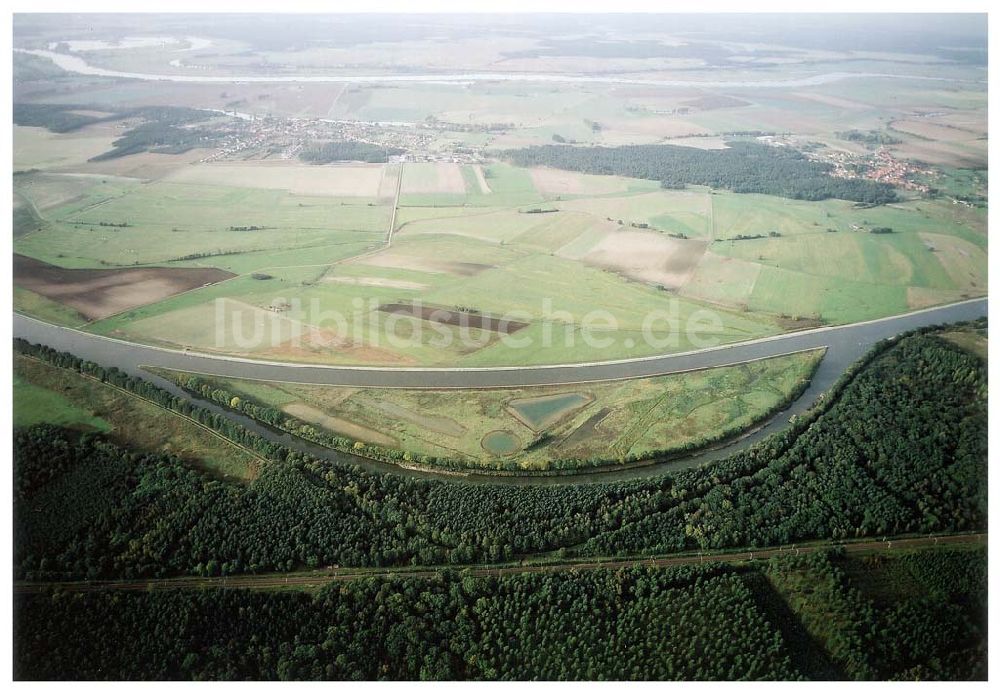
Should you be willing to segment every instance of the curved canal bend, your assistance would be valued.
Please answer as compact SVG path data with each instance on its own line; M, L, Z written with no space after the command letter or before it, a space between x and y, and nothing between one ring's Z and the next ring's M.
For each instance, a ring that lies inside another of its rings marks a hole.
M478 484L553 485L636 479L702 465L734 454L786 427L791 417L807 410L848 368L878 341L921 327L976 319L988 315L986 297L868 322L810 330L687 353L599 363L507 368L391 368L326 366L256 361L172 350L117 340L47 323L14 313L13 335L137 376L231 419L281 445L317 457L356 465L374 472ZM607 469L564 475L512 475L462 474L413 470L321 447L288 434L267 428L247 417L190 395L170 382L143 369L148 366L226 377L311 384L387 388L499 388L538 385L570 384L654 376L729 365L816 348L826 348L826 353L806 390L793 404L752 433L699 453L632 468Z

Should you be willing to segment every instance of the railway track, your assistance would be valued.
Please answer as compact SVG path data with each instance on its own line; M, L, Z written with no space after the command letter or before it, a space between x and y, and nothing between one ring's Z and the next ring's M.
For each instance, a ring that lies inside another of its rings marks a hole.
M435 577L444 572L462 572L477 577L500 576L542 572L587 571L633 567L653 567L660 568L717 562L746 563L794 555L802 555L838 548L849 554L862 554L952 546L986 546L988 538L986 532L948 535L872 539L844 542L825 542L747 550L694 553L623 559L586 559L548 564L525 562L514 565L491 566L475 565L451 565L416 568L341 568L309 572L219 577L180 577L156 579L53 582L14 582L14 594L45 593L55 591L81 592L228 589L250 589L311 588L334 582L348 582L367 578L408 577Z

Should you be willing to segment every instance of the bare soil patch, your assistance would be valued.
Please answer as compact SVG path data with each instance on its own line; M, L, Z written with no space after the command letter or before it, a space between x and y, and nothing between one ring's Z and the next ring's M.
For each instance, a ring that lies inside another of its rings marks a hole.
M626 190L626 184L620 179L613 177L603 177L589 176L574 172L544 167L530 169L531 177L536 189L542 193L560 195L606 194L618 192Z
M284 407L283 411L297 418L337 434L367 443L383 446L394 447L398 444L395 439L377 431L346 419L329 415L311 406L301 403L293 403Z
M387 165L382 168L382 176L379 187L377 197L381 200L390 201L394 201L396 192L401 174L400 165Z
M78 109L68 111L68 113L95 118L106 118L114 115L114 113L94 110Z
M931 307L937 305L961 300L970 297L969 293L963 292L959 290L948 290L942 289L911 286L907 288L907 304L910 309L921 309Z
M613 119L601 123L605 128L601 135L609 142L625 144L624 139L615 137L615 132L620 133L657 138L670 138L711 134L709 130L691 121L678 120L675 116L654 116L652 117L625 119Z
M422 290L428 287L426 284L409 281L375 277L336 276L324 278L323 282L335 283L371 287L382 287L399 289L418 290Z
M673 138L668 140L667 144L689 147L708 150L714 150L727 149L728 147L724 138L719 136L691 136L687 137Z
M402 193L407 194L436 193L461 194L466 193L465 182L460 165L453 163L438 163L434 164L417 164L406 167L403 174Z
M436 274L447 274L468 277L474 276L484 271L496 267L490 265L470 262L450 261L416 257L405 255L391 251L386 251L370 255L356 261L362 264L371 266L411 270Z
M66 269L15 253L14 258L14 284L75 309L88 320L100 319L136 307L152 303L182 292L233 277L232 273L214 268L165 268L159 267L119 269Z
M689 239L676 239L654 232L623 230L606 236L581 259L589 264L618 272L632 279L662 285L669 288L678 288L688 280L707 248L709 242Z
M175 172L183 171L198 163L203 158L215 152L215 150L206 148L198 148L179 154L172 154L145 152L111 159L92 162L89 161L77 168L89 173L103 174L147 180L158 180L169 176Z
M383 176L383 164L341 164L310 165L291 163L283 160L257 161L250 162L233 162L202 164L184 168L170 177L171 181L184 183L285 190L297 195L341 197L375 197L379 195Z
M695 110L702 111L749 106L749 102L734 97L718 94L709 94L699 98L682 103L684 107Z
M472 328L497 333L511 334L528 326L529 324L475 312L455 310L431 305L398 302L378 306L380 312L408 316L444 325Z
M923 138L937 141L952 142L961 142L979 139L982 133L952 124L936 122L930 119L921 119L917 120L905 120L893 121L890 125L893 130Z
M286 319L290 323L295 323L300 334L297 339L291 339L265 351L262 356L275 358L284 361L290 360L315 361L328 361L332 354L342 361L365 364L399 365L403 366L415 363L414 359L389 349L362 343L338 335L333 331L306 324L302 324Z
M836 96L819 93L803 92L797 92L790 95L798 98L815 102L838 108L852 110L864 110L871 109L870 105Z

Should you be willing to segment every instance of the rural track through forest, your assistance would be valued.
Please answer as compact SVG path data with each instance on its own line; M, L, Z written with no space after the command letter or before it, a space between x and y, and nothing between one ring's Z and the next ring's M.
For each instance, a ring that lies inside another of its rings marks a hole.
M298 587L309 588L333 582L342 582L375 577L433 577L445 572L467 572L475 577L498 576L543 572L578 571L640 567L658 568L718 562L742 563L842 548L848 554L867 554L883 551L914 550L953 545L986 545L988 540L986 532L948 535L816 542L749 550L718 551L698 554L690 553L626 559L583 559L549 564L471 565L449 565L426 567L348 568L279 574L239 575L224 577L196 577L192 576L139 580L109 580L54 582L14 582L14 594L46 593L54 590L84 592L132 591L227 588L232 589L268 589Z

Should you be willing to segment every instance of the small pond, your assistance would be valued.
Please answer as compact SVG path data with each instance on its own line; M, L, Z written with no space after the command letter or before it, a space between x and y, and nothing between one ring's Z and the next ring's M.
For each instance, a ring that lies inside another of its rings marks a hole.
M494 455L502 456L512 454L521 449L521 442L518 436L509 430L495 430L485 435L480 443L483 449Z

